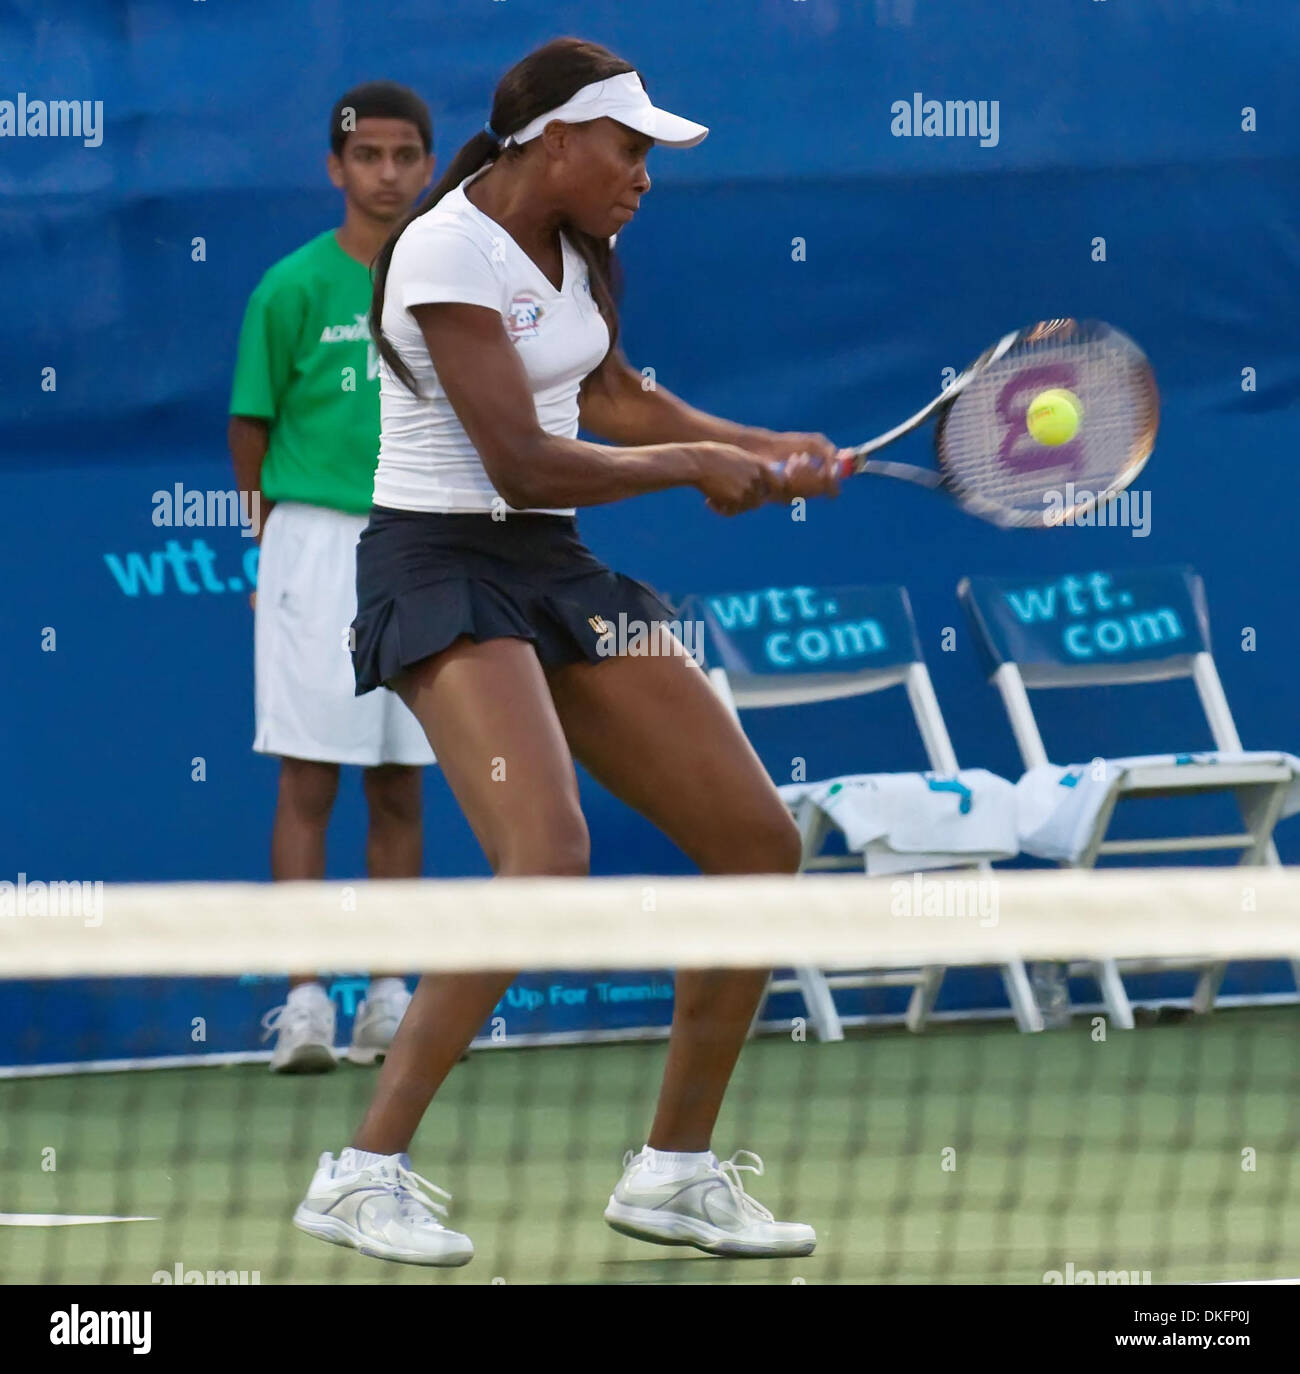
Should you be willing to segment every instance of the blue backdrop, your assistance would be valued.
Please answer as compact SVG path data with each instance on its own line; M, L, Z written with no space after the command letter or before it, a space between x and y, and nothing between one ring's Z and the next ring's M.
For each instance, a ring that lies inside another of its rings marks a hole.
M482 124L499 74L532 47L562 32L593 37L638 64L655 98L713 128L701 148L652 154L653 191L619 246L627 270L623 339L631 360L696 405L752 424L819 429L848 444L895 423L1001 332L1034 319L1068 314L1110 320L1146 347L1163 391L1162 435L1142 483L1151 493L1151 530L995 531L923 491L863 482L795 524L782 508L724 522L687 491L585 512L580 525L596 552L672 594L753 586L898 581L906 584L960 761L1016 776L1016 753L954 597L961 576L1188 562L1205 575L1216 655L1246 748L1299 748L1294 540L1300 184L1300 23L1278 0L1049 0L1033 6L927 0L662 0L652 5L546 0L279 1L74 0L13 0L0 11L0 99L102 101L102 122L82 137L9 137L0 106L0 492L11 515L0 548L8 709L1 713L0 876L118 880L266 878L276 765L252 754L251 543L230 530L156 528L154 491L229 487L224 414L236 335L246 297L267 265L340 219L340 201L323 174L329 106L351 83L384 77L410 84L430 102L441 164ZM813 772L918 767L923 760L900 699L754 717L753 738L779 781L799 755ZM1055 693L1043 701L1047 745L1058 758L1208 746L1190 685L1118 688L1137 705L1131 718L1108 691ZM687 864L658 834L583 778L596 872L684 872ZM484 874L487 866L435 769L427 779L427 871L440 875ZM928 99L983 102L985 136L908 133L901 110ZM330 837L330 876L363 872L363 807L356 778L345 784ZM1300 826L1278 832L1283 859L1300 860Z

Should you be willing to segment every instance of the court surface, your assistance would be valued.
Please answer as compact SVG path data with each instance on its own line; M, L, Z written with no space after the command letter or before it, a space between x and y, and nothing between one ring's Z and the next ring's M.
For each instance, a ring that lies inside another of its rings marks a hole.
M299 1234L289 1221L321 1150L339 1151L364 1108L375 1073L345 1064L326 1077L273 1077L262 1064L5 1081L0 1084L0 1194L6 1214L148 1216L155 1220L72 1226L0 1225L0 1282L149 1282L156 1270L259 1274L261 1283L602 1283L1042 1283L1047 1272L1168 1283L1300 1276L1300 1171L1294 1164L1300 1109L1295 1009L1220 1010L1207 1020L1153 1025L1095 1042L1082 1016L1071 1030L1027 1037L1006 1024L933 1025L922 1035L872 1029L833 1046L768 1035L746 1046L714 1140L719 1155L750 1148L765 1158L767 1177L745 1183L777 1216L812 1223L820 1234L817 1254L798 1260L738 1261L649 1245L611 1233L601 1215L625 1151L644 1143L666 1046L658 1042L479 1051L451 1075L412 1147L413 1168L454 1194L450 1223L473 1236L478 1254L464 1270L436 1270L374 1261Z

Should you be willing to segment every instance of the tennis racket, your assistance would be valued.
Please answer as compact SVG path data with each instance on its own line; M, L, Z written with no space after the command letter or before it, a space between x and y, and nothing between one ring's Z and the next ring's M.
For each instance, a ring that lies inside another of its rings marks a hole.
M1004 336L977 358L923 409L890 431L852 449L840 458L840 478L861 474L889 477L946 492L971 514L1003 527L1048 527L1068 523L1105 503L1135 480L1152 451L1158 426L1159 398L1152 370L1142 350L1123 333L1104 323L1061 319L1037 323ZM1075 437L1052 447L1035 441L1025 425L1028 406L1038 393L1051 388L1067 388L1082 401L1082 419ZM873 457L932 417L937 416L935 435L937 470Z

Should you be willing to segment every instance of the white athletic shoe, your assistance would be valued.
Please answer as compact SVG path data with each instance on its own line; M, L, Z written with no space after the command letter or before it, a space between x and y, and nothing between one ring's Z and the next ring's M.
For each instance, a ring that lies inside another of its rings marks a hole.
M355 1150L343 1149L337 1162L330 1153L323 1153L306 1197L294 1214L294 1224L301 1230L336 1245L350 1247L369 1257L421 1265L453 1267L465 1264L473 1257L473 1245L467 1236L447 1229L439 1219L448 1209L431 1195L450 1201L450 1195L410 1169L409 1155L392 1155L366 1165L357 1159Z
M721 1163L710 1153L709 1162L690 1175L656 1172L646 1167L644 1154L627 1153L622 1174L603 1216L615 1231L635 1238L667 1245L688 1245L716 1255L747 1257L804 1256L813 1253L817 1234L809 1225L776 1221L771 1213L745 1192L740 1176L741 1169L762 1176L763 1163L757 1155L743 1150ZM753 1164L739 1162L745 1155Z
M313 1073L331 1070L337 1065L333 1049L336 1021L334 1005L325 990L317 983L292 988L285 1004L270 1011L263 1017L264 1039L278 1032L270 1063L271 1072Z
M352 1037L346 1056L350 1063L366 1066L382 1061L411 999L403 980L396 978L384 978L371 983L366 997L359 1005L354 1022Z

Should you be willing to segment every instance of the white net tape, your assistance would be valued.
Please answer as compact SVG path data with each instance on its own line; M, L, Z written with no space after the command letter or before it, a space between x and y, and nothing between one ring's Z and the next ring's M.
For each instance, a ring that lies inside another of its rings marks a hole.
M302 966L343 968L393 965L423 970L754 967L893 968L1006 963L1011 959L1294 958L1300 951L1300 871L1275 868L1131 868L1094 871L935 872L899 877L653 877L132 885L105 885L102 906L25 915L0 907L0 978L271 973Z

